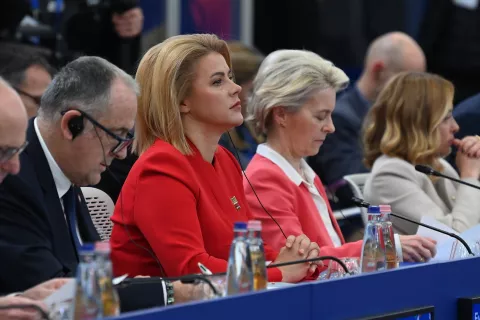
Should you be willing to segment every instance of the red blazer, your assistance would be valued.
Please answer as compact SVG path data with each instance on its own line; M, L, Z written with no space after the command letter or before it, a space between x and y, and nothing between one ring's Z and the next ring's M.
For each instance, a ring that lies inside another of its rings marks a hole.
M132 168L126 180L116 204L112 220L114 225L110 241L112 250L111 256L116 276L128 273L130 277L140 275L161 276L160 268L153 255L157 257L168 277L173 277L200 272L197 262L201 262L214 273L226 271L230 247L233 237L233 225L235 221L246 221L252 218L243 190L241 169L232 155L221 146L216 151L213 164L206 162L193 144L190 144L195 154L191 156L184 156L173 146L161 140L157 140L138 160ZM281 281L282 275L279 269L272 268L268 270L269 281ZM266 245L266 260L275 260L278 253ZM231 197L236 197L239 206L238 210L232 201Z
M321 256L328 255L339 257L361 257L362 241L346 243L331 209L323 186L317 175L314 181L315 185L320 194L326 202L332 223L343 245L339 247L334 246L310 193L303 183L298 186L286 175L282 169L266 157L256 154L249 164L246 173L258 196L266 209L277 221L287 235L297 235L305 234L310 240L319 243ZM263 228L262 233L265 240L277 250L279 242L283 237L278 227L259 204L248 182L244 180L244 190L252 212L256 219L261 220Z

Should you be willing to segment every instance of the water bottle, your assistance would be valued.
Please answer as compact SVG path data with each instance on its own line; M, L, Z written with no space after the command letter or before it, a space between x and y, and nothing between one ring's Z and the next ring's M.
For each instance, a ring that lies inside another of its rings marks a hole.
M98 242L95 244L96 268L97 276L102 304L103 314L104 317L117 316L120 314L120 303L118 294L112 283L113 272L112 269L112 264L110 258L110 244L107 242Z
M267 274L265 254L264 249L263 240L261 236L261 232L262 228L261 221L254 220L250 220L247 225L248 235L247 241L250 252L250 256L252 269L253 279L253 291L262 290L267 288L267 280L268 282Z
M385 269L386 259L384 247L383 234L381 220L380 208L377 206L370 206L368 209L368 220L365 230L362 248L361 267L362 273L367 273Z
M251 266L250 254L246 236L247 232L247 224L244 222L236 222L234 225L234 238L230 250L227 271L227 295L233 295L235 294L249 292L253 290L253 278Z
M383 234L384 246L386 258L386 269L393 269L398 268L398 260L392 222L390 221L391 205L380 205L381 219Z
M76 287L75 296L72 309L72 317L69 319L78 320L86 320L101 319L103 314L100 292L97 279L96 266L94 255L94 244L84 244L79 252L80 262L77 268Z

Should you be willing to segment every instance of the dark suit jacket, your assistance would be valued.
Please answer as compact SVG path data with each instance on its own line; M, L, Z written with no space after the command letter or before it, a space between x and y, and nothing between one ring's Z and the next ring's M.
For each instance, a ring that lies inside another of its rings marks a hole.
M16 176L8 176L0 187L0 255L3 261L0 265L0 282L2 286L1 291L6 292L24 290L46 280L56 277L67 277L75 275L78 258L71 238L51 171L31 121L27 134L29 145L20 157L21 165L21 172ZM89 215L88 209L79 188L76 189L82 200L77 202L77 218L80 235L84 242L94 242L100 239Z
M459 139L469 136L480 135L480 93L465 100L456 106L453 111L453 116L459 126L459 132L455 136ZM447 157L447 161L456 169L455 159L456 155L456 148L452 148L452 153Z
M335 132L328 135L318 154L308 159L308 163L314 170L330 191L335 191L342 184L334 186L342 180L345 175L366 172L369 170L362 164L363 157L363 153L361 145L361 133L363 122L369 108L369 104L360 94L357 88L353 87L338 99L332 117L335 128ZM350 200L352 195L348 188L343 187L339 194L335 192L340 202L345 202L339 207L344 207L350 204Z
M20 173L15 176L8 176L0 186L0 294L22 291L49 279L57 277L70 277L75 276L78 259L76 251L72 242L51 171L31 120L27 133L29 144L25 151L20 155L21 167ZM123 311L159 305L163 304L163 288L157 284L153 285L148 284L142 288L138 286L132 288L126 287L119 291ZM76 187L79 197L76 207L78 228L83 242L94 242L100 240L89 214L87 206L80 189ZM145 294L138 295L139 290Z

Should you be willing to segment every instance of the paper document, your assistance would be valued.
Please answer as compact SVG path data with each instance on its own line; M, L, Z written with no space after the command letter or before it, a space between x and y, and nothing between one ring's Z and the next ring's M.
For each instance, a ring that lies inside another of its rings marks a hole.
M437 247L442 245L443 243L452 239L450 236L441 233L424 227L420 225L417 231L417 235L430 238L437 241ZM429 216L422 216L422 217L420 222L427 225L440 229L444 231L458 235L459 233L454 230L450 227L440 222L434 218Z
M53 306L73 300L75 291L75 286L76 280L73 278L71 278L64 285L54 292L43 301L50 310Z

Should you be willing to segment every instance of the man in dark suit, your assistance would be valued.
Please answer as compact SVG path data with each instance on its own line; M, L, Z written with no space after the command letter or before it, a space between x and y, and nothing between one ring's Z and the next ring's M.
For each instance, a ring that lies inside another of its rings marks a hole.
M132 140L129 131L133 127L137 106L137 85L129 75L105 60L97 57L83 57L72 62L60 71L43 96L38 117L30 121L27 131L28 146L20 156L21 170L19 174L8 176L0 187L0 256L2 260L0 267L1 293L21 291L52 278L74 276L78 262L78 251L83 243L99 241L99 237L90 217L80 186L93 185L99 182L101 174L115 158L122 159L126 157L126 149ZM190 287L186 285L159 282L119 288L122 311L153 306L189 299Z
M341 96L338 100L332 116L336 131L329 135L317 155L309 159L309 163L329 189L334 192L339 201L340 207L350 206L351 192L343 178L346 175L368 171L362 163L363 155L361 144L361 132L363 121L372 103L388 80L397 73L404 71L425 71L425 58L422 51L416 42L405 34L398 32L392 32L384 35L374 40L368 49L363 73L355 86Z

